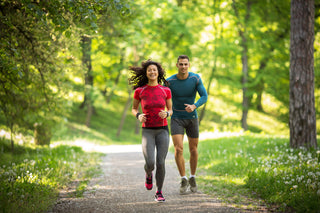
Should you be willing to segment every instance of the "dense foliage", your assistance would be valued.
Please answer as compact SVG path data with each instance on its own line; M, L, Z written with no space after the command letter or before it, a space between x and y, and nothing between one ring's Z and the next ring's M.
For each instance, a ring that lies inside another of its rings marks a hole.
M37 1L27 0L9 1L5 0L0 2L0 24L1 28L0 35L1 39L0 48L0 84L0 96L1 116L5 121L7 126L14 132L16 126L18 131L25 130L31 130L45 125L46 131L51 132L53 126L57 123L62 121L63 116L65 116L72 104L68 99L68 91L72 90L72 86L69 78L72 73L76 73L81 76L83 72L79 63L79 59L73 56L72 52L79 51L79 46L80 38L79 34L86 33L90 34L98 30L98 14L110 14L112 10L120 14L125 15L128 11L128 6L119 1L62 1L58 0L48 1ZM51 137L50 133L47 137Z

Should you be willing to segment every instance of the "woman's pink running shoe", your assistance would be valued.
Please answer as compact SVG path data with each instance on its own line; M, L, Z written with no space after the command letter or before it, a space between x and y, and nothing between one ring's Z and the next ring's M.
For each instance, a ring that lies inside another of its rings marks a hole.
M165 199L161 191L157 191L155 195L155 201L160 202L165 202Z
M146 173L146 177L145 186L147 190L152 190L153 186L152 174L149 178L147 174Z

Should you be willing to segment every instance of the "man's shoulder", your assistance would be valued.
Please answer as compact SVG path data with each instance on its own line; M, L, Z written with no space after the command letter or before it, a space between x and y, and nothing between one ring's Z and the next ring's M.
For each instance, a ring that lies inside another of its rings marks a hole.
M175 75L172 75L166 79L167 81L176 80L177 78L177 74L173 74Z
M192 77L200 78L200 75L196 73L192 72L189 72L189 78Z

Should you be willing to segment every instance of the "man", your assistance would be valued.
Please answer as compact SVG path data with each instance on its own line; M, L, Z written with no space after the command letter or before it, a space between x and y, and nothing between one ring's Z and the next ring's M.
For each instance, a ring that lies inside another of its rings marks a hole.
M196 109L207 102L207 93L205 88L199 75L188 71L190 65L188 56L184 55L179 55L177 62L178 73L168 78L167 80L172 93L173 109L173 114L171 120L171 133L175 150L175 160L181 177L180 192L182 194L186 193L189 184L191 192L197 192L197 187L195 178L196 168L197 168L198 154L197 148L199 135L199 123ZM188 181L185 171L185 161L183 155L183 139L185 130L188 137L190 156L190 176ZM194 104L197 91L200 96L199 100Z

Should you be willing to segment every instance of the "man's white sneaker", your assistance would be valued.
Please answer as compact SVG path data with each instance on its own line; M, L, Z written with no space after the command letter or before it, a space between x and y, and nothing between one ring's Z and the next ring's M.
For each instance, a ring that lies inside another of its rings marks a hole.
M193 193L197 192L197 186L196 182L195 177L191 177L190 179L189 177L189 183L191 192L193 192Z
M188 180L185 178L181 178L180 187L180 194L185 194L187 190L188 186Z

